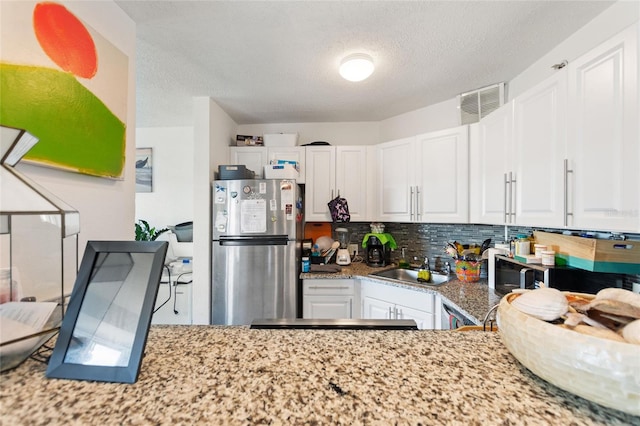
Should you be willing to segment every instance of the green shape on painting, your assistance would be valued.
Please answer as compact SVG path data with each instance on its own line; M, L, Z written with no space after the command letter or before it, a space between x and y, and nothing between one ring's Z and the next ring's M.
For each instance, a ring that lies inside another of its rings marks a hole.
M0 124L11 127L25 129L38 138L39 142L25 155L24 159L90 175L118 178L122 176L125 158L125 124L116 117L104 104L101 100L76 80L72 74L48 68L0 63Z

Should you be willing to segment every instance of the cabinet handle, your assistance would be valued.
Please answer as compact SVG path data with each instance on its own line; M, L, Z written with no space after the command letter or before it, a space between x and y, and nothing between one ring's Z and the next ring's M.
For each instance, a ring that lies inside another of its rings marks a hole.
M389 307L389 318L387 319L394 319L394 315L392 309L392 307Z
M314 290L320 289L339 290L346 290L350 288L351 287L343 286L310 286L307 288Z
M420 187L418 186L416 186L416 217L417 221L421 221L421 205L420 200L421 202L420 193Z
M508 224L509 218L509 213L507 209L507 204L508 206L507 200L509 192L508 190L509 180L507 174L508 173L504 173L504 222Z
M330 200L333 200L334 198L334 191L335 190L331 189L331 195Z
M410 220L413 220L414 210L414 190L413 186L410 186Z
M569 203L568 199L569 193L568 187L569 183L568 175L573 173L573 169L569 169L568 159L564 159L564 226L569 226L568 219L569 215L573 217L573 213L569 211Z
M517 186L515 185L516 181L516 177L515 172L511 173L510 172L511 178L511 184L510 182L511 190L510 216L511 217L510 222L511 223L515 223L516 221L516 204Z
M353 319L353 299L350 299L349 302L350 307L348 308L350 309L349 318Z

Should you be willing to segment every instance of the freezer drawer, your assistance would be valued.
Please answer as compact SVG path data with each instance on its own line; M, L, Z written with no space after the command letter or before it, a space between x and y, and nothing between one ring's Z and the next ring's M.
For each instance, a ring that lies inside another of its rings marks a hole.
M296 318L298 273L297 249L295 241L285 240L278 244L265 245L264 241L238 240L236 241L213 241L212 258L212 302L211 323L226 325L250 325L254 319L267 318Z

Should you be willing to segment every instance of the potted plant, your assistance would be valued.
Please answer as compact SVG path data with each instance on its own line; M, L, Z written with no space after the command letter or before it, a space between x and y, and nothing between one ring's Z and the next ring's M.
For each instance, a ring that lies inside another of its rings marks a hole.
M168 231L168 228L161 229L159 230L154 227L151 227L147 221L143 220L139 220L135 225L135 241L154 241L163 233Z

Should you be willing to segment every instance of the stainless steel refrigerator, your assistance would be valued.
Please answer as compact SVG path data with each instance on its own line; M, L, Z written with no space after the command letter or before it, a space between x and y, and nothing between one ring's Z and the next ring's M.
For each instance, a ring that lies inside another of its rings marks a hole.
M249 325L253 319L272 318L296 318L298 303L298 279L300 271L302 204L299 188L294 180L269 179L265 180L217 180L212 183L212 217L213 235L212 258L212 296L211 324L238 325Z

